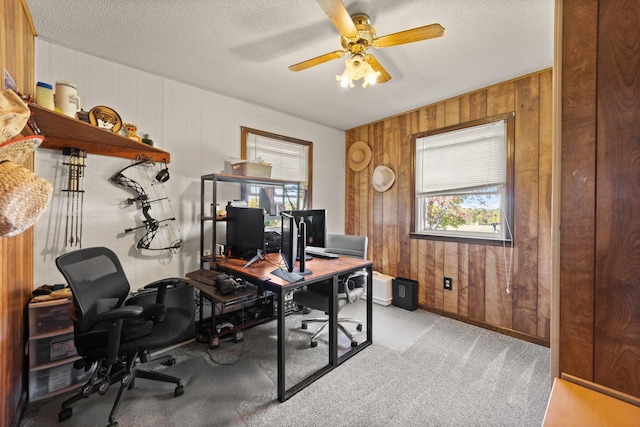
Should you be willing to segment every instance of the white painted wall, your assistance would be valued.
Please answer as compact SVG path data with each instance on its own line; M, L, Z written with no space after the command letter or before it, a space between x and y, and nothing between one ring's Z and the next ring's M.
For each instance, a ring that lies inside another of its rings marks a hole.
M97 105L106 105L118 112L123 121L137 124L139 134L148 133L156 146L171 153L170 178L165 187L185 243L182 253L175 255L136 250L134 235L124 235L124 229L141 224L140 211L133 207L122 208L121 203L132 194L108 180L113 174L132 162L127 159L88 154L84 183L82 247L107 246L117 253L126 271L133 290L160 278L180 276L199 267L200 175L221 172L225 159L240 157L240 127L244 126L314 142L313 189L314 208L327 208L329 233L344 233L345 137L344 132L293 117L268 109L187 85L69 49L40 39L36 39L35 80L53 84L57 81L67 81L77 84L83 107L87 111ZM38 149L36 156L36 173L54 184L54 196L45 214L35 226L34 286L65 282L55 266L55 257L76 248L65 248L66 193L59 191L67 188L66 157L58 150ZM194 57L192 66L199 66Z

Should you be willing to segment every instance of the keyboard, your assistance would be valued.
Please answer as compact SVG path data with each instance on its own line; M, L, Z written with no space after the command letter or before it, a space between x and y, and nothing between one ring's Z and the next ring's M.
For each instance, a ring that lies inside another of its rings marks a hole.
M314 257L317 257L329 259L334 259L339 257L339 255L334 253L326 252L324 248L314 247L310 246L305 249L306 253Z
M270 273L290 283L294 283L305 280L303 276L299 274L294 272L290 272L284 268L277 268Z
M217 278L223 274L219 272L211 270L204 269L200 269L186 274L186 277L211 286L214 286Z

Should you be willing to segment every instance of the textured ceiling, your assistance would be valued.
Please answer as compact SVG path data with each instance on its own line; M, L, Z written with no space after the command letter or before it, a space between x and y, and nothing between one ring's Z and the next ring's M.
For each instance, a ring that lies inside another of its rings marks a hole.
M27 0L39 37L60 45L224 95L229 96L342 130L350 128L552 66L553 62L553 28L554 0L413 0L343 1L350 14L361 12L368 14L379 36L438 22L445 28L445 35L440 38L381 49L369 49L392 76L390 82L365 88L342 89L334 77L344 71L344 59L337 59L300 72L289 72L288 66L341 48L339 34L315 0L264 1L252 0L102 0L97 2L84 0Z

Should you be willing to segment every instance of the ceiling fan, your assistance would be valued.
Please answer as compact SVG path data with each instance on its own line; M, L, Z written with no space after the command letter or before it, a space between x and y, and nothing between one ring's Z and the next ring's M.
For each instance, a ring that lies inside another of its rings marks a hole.
M289 66L290 71L299 71L348 55L346 62L345 72L335 77L345 87L354 87L353 81L364 78L363 87L367 87L368 84L383 83L391 79L390 75L378 61L375 57L367 52L370 47L383 48L435 38L440 37L444 34L444 28L437 23L411 29L379 37L376 37L375 29L371 24L369 17L365 13L360 13L350 16L342 0L316 0L332 22L341 35L341 43L344 49L332 52Z

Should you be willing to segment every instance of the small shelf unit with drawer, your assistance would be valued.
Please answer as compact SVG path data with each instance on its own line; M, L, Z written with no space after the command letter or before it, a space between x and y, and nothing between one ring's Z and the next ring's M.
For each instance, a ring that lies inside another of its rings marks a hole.
M28 308L29 337L26 350L29 362L29 401L35 401L65 392L73 389L86 380L92 375L92 370L87 371L74 368L74 362L79 359L74 342L74 330L73 323L69 316L69 309L70 299L55 299L47 301L29 303Z

